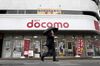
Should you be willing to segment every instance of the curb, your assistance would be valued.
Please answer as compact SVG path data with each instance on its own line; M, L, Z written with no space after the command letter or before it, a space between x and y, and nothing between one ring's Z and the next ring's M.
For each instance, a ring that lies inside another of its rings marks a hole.
M100 58L92 57L70 57L72 58L64 57L60 57L62 58L58 58L56 59L63 60L100 60ZM0 60L42 60L39 58L0 58ZM46 57L45 60L52 60L52 57Z

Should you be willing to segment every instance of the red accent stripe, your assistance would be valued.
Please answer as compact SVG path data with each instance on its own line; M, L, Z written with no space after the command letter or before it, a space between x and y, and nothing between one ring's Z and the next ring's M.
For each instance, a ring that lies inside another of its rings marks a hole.
M94 20L94 23L95 29L99 31L100 30L99 26L99 22Z

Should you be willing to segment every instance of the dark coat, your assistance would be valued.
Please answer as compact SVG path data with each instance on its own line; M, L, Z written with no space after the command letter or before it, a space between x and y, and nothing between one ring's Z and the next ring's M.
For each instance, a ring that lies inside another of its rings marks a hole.
M51 49L55 47L54 41L54 37L50 35L48 37L47 35L46 46L50 49Z

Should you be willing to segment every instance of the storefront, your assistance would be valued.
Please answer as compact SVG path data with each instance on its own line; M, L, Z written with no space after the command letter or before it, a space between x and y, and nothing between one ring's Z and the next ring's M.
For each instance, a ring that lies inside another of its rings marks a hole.
M44 46L46 42L46 37L42 34L44 30L45 30L49 27L55 27L59 28L58 34L55 36L56 52L58 57L75 57L76 55L80 55L80 57L100 56L100 37L99 33L100 29L99 23L96 18L92 16L82 15L47 15L24 15L22 16L11 15L4 17L0 18L0 38L2 45L1 43L2 48L0 54L1 52L1 58L39 58L41 53L46 52L47 50L46 46Z

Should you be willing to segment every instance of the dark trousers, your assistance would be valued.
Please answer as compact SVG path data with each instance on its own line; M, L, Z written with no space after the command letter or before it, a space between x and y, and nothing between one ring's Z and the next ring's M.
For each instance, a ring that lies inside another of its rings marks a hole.
M51 56L53 56L53 61L57 60L56 59L56 52L54 47L50 48L48 48L48 52L43 53L42 57L41 55L43 61L44 61L44 57Z

